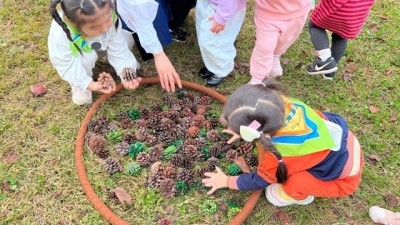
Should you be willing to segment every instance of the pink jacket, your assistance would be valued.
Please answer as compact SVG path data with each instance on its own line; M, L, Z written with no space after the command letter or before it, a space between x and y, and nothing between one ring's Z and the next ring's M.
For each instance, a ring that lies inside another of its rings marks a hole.
M306 14L310 11L311 7L311 0L256 0L255 15L259 17L276 20L287 20L296 18L302 16Z

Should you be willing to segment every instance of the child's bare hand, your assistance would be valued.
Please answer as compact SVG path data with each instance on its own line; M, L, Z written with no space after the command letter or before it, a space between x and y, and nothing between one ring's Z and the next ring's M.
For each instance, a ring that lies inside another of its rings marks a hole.
M110 74L103 72L100 74L97 82L93 81L89 84L88 89L92 91L98 92L106 94L109 94L115 91L116 89L116 87L115 82Z
M140 82L142 78L138 77L134 79L127 81L129 80L122 80L122 85L123 85L125 89L130 90L132 90L138 88L140 84Z
M175 82L179 88L182 88L182 86L180 78L175 69L168 58L163 51L160 53L154 54L155 65L158 73L159 75L161 85L163 89L168 91L168 92L172 91L173 93L175 90Z
M210 31L218 34L220 31L224 30L225 26L225 25L220 24L215 21L213 16L211 16L207 19L212 20L214 20L213 24L210 30Z
M207 187L211 187L211 190L207 192L207 195L209 195L213 194L216 190L227 187L228 180L228 176L224 173L222 171L219 167L215 166L217 172L215 173L210 172L206 172L204 175L209 178L202 179L202 183Z

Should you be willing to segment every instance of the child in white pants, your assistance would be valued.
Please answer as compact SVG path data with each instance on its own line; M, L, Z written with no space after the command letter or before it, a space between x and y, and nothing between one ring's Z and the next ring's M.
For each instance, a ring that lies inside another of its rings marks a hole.
M205 66L199 72L199 76L207 79L206 85L211 86L218 86L222 81L234 68L234 59L236 55L236 50L234 46L234 43L242 25L245 16L246 0L198 0L196 7L196 29L198 41L203 61Z

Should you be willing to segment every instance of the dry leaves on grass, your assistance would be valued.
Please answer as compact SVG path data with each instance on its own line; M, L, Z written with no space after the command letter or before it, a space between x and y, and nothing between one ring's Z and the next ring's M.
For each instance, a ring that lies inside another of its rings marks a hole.
M63 194L63 189L58 189L57 191L53 193L54 198L59 198L57 197L61 196L62 192Z
M385 75L389 75L393 74L393 68L389 67L389 68L385 70Z
M398 204L398 200L396 196L392 194L387 194L385 197L385 201L389 207L396 207Z
M2 156L2 161L7 164L11 164L17 161L19 158L18 154L12 151L5 153L3 157Z
M345 71L349 73L351 73L355 72L358 68L358 66L356 64L352 63L351 64L347 64L345 67Z
M374 163L381 161L381 157L378 156L374 154L371 154L366 157Z
M125 203L130 205L132 202L133 201L131 196L124 188L120 187L116 187L116 188L111 190L111 192L115 194L115 195L118 199L120 203L125 204Z
M397 117L394 115L390 115L390 120L393 122L397 121Z
M47 88L46 84L40 82L30 86L30 90L33 96L33 97L37 97L41 96L46 93L47 89Z
M274 211L272 215L273 218L281 223L281 224L285 225L289 225L291 222L288 214L284 211L280 209L279 209L275 211Z
M380 111L380 110L377 106L371 105L370 104L369 109L371 113L376 113Z

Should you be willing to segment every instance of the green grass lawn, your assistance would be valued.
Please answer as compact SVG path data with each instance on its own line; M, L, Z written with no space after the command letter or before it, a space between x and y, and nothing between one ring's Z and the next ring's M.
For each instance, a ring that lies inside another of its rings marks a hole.
M29 1L0 0L0 159L0 224L108 224L94 209L84 195L76 174L74 156L74 141L81 122L88 108L72 105L69 85L60 79L48 59L46 42L51 18L48 12L48 1L41 0ZM350 41L345 55L339 65L338 75L332 83L317 76L310 76L305 73L305 66L313 60L314 51L306 28L298 40L283 56L284 75L280 80L288 89L290 95L300 99L317 109L339 113L346 118L351 129L357 136L364 150L365 164L362 182L358 191L349 197L333 199L316 199L312 204L305 206L292 206L278 209L270 205L265 198L261 198L255 210L245 223L254 225L286 223L295 224L372 224L368 216L368 208L373 205L380 205L400 212L400 205L395 206L386 200L389 195L400 197L400 137L399 133L400 93L398 87L400 83L400 11L398 0L381 0L376 2L361 34L356 40ZM229 220L221 214L207 215L197 212L200 203L209 198L204 195L205 191L194 192L190 195L168 201L140 187L132 186L130 192L136 196L136 202L132 207L110 204L116 213L133 224L155 224L158 217L168 215L174 218L177 224L205 223L210 224L225 224ZM248 64L254 42L255 29L252 20L253 6L251 1L244 25L236 43L238 52L237 59L238 68L231 75L217 90L227 96L236 88L250 79ZM174 43L165 50L183 79L199 83L205 82L195 76L202 66L201 57L196 43L193 14L189 17L187 26L192 35L186 43ZM117 113L127 107L145 104L148 99L161 97L163 93L151 88L142 87L135 92L122 91L101 107L99 113ZM107 201L105 190L112 185L134 184L134 178L127 180L106 175L97 165L98 160L89 152L85 157L90 179L98 194ZM33 98L28 87L39 81L46 83L49 89L43 97ZM248 193L224 191L211 199L221 201L224 197L237 195L242 204ZM142 68L154 70L153 61L142 63ZM19 157L14 163L6 163L11 155ZM167 204L177 206L172 209L165 208Z

